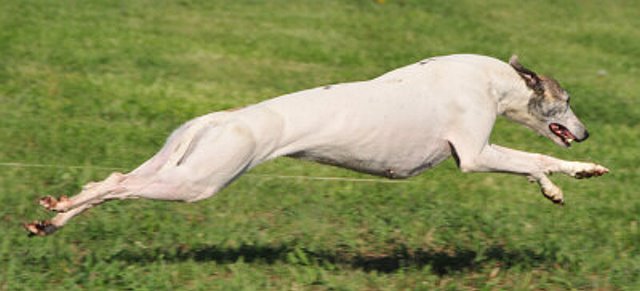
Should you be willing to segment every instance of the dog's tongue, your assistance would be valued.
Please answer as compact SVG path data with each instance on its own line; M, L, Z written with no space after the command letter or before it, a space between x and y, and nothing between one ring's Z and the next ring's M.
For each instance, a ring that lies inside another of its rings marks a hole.
M550 129L551 129L553 133L562 138L565 140L575 140L576 138L570 131L563 126L559 124L555 123L551 123L553 124L550 124Z

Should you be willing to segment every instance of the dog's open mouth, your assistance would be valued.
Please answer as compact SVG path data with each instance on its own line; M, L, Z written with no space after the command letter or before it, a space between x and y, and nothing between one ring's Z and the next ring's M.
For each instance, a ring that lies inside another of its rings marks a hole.
M560 124L556 123L550 123L549 128L555 135L559 137L566 146L569 147L574 140L576 140L576 138L574 134L570 132L567 128Z

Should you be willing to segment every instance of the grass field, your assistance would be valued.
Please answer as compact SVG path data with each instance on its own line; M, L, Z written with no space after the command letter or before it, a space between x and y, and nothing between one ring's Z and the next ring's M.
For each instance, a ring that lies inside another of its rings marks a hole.
M640 82L640 7L636 1L379 1L248 1L55 1L1 0L0 5L0 164L0 290L150 289L219 290L540 290L640 290L640 198L638 187L640 156ZM246 105L286 93L326 84L367 79L426 57L454 53L479 53L506 59L516 52L527 67L556 77L572 94L573 108L593 133L589 141L566 150L520 126L499 120L491 141L510 147L571 159L597 161L613 170L607 177L578 181L559 175L551 177L565 192L567 206L554 206L521 177L493 174L461 174L452 160L405 183L352 182L270 177L265 175L372 177L335 168L281 158L260 166L211 199L193 204L141 201L108 202L79 217L50 238L28 238L20 223L52 216L37 206L36 199L46 194L76 193L84 183L105 178L111 168L132 169L156 152L172 129L199 114ZM48 164L48 167L16 167L4 163Z

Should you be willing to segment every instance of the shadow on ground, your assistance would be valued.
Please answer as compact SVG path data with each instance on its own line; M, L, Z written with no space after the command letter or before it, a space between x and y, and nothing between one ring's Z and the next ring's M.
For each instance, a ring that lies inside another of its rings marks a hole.
M122 261L134 264L144 264L161 261L166 262L179 262L191 260L198 262L214 261L218 263L233 263L241 259L245 262L273 264L279 262L295 264L329 264L385 273L392 273L405 268L421 268L428 266L436 274L441 276L453 272L478 269L486 265L498 265L502 268L509 268L515 264L533 267L545 264L551 264L555 262L554 256L541 255L529 250L508 251L501 246L494 246L488 249L480 255L474 251L461 249L450 251L434 251L419 249L413 250L401 247L387 254L369 255L336 251L313 251L281 245L277 246L265 246L245 245L235 248L227 248L211 245L194 248L190 248L183 246L173 249L148 249L124 250L112 256L109 260Z

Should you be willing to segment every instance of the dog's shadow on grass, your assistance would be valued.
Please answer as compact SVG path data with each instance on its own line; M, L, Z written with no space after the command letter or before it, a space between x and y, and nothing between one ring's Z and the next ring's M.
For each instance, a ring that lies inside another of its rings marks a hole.
M509 268L516 264L520 265L537 266L542 264L553 263L554 259L529 250L519 251L509 251L501 246L493 246L489 248L480 255L474 251L462 249L447 251L413 250L401 247L387 254L371 255L334 251L312 251L283 245L275 246L244 245L236 248L227 248L211 245L192 248L187 248L183 246L173 249L155 249L123 250L112 256L110 260L122 261L134 264L144 264L161 261L166 262L181 262L185 261L206 262L212 261L223 264L234 263L240 260L249 263L258 263L273 264L277 263L330 265L360 269L370 272L391 273L407 268L423 268L427 266L436 274L441 276L453 272L478 269L487 265L497 265L503 268Z

